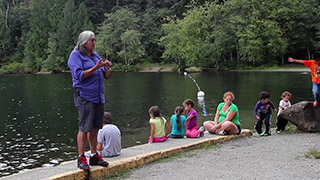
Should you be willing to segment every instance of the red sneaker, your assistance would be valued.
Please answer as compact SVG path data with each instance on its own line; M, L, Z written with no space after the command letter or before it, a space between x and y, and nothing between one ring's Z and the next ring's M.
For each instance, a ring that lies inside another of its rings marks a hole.
M91 158L90 156L89 163L91 165L99 165L105 167L106 167L110 164L108 162L103 160L102 156L97 153L93 156Z
M83 170L89 170L90 168L88 164L87 165L87 160L85 156L83 155L81 155L78 159L77 165L78 167L79 168Z
M314 107L317 107L318 105L318 101L314 101L313 104Z

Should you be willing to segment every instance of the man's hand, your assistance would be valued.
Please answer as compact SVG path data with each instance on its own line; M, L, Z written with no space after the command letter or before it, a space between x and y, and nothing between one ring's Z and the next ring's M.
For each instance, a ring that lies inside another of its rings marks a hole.
M101 60L100 58L97 64L96 63L97 68L99 68L103 66L106 66L107 64L107 62L102 61L102 57Z
M105 61L107 69L111 68L112 64L112 62L107 59L105 59Z

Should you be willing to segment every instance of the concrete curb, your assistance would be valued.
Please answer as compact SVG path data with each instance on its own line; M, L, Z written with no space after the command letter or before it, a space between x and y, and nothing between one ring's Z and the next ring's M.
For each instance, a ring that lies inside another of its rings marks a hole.
M239 135L217 136L210 138L201 140L201 138L197 141L184 145L164 150L158 151L153 151L149 153L138 155L131 157L110 162L109 167L107 168L95 166L91 168L90 172L86 172L81 170L72 171L60 174L48 178L45 180L67 180L86 179L91 176L95 178L112 176L111 175L114 173L122 171L144 165L155 161L164 158L179 154L179 153L193 150L202 146L211 145L224 142L229 141L233 139L244 137L253 135L251 130L242 130L242 133Z

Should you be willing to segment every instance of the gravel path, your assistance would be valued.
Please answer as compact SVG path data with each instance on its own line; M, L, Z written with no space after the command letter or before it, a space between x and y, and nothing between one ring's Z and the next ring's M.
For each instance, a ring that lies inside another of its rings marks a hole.
M253 136L232 140L230 142L222 143L221 147L212 149L205 149L188 152L181 157L162 162L156 162L130 171L128 179L146 179L167 180L206 179L210 180L223 179L273 179L286 180L301 179L305 180L312 179L320 179L320 159L306 158L303 156L311 149L315 149L320 150L320 133L311 133L277 134L273 133L272 136L264 137L260 137L255 134Z

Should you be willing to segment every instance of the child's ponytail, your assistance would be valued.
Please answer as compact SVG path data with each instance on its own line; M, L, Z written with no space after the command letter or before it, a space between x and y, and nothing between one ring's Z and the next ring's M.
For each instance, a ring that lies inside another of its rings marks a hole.
M176 116L176 120L178 131L182 130L181 129L181 120L180 122L181 118L182 117L180 117L183 112L183 108L181 106L177 106L175 109L175 113L177 117Z

